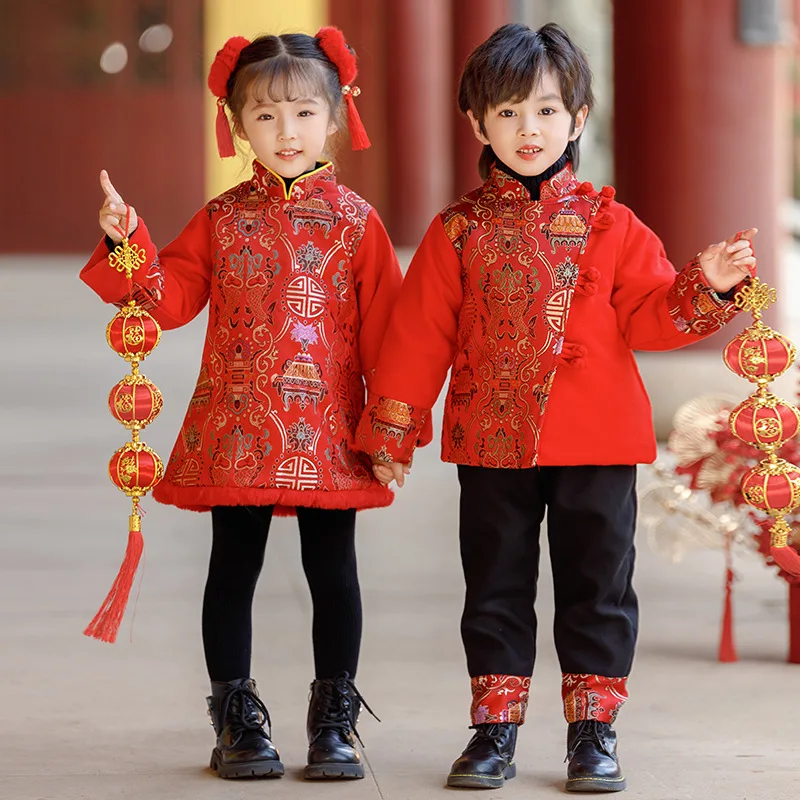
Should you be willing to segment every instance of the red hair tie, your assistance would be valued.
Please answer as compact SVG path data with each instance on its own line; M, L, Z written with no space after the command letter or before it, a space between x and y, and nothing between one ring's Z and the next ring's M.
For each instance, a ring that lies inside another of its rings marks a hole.
M348 46L341 30L335 27L323 27L318 32L316 36L322 50L327 57L336 67L342 87L341 91L347 104L348 124L353 150L360 150L367 149L371 144L353 99L360 94L360 89L353 84L357 74L356 58L353 52Z
M216 135L218 151L221 158L235 156L236 152L233 141L230 124L224 111L224 107L227 99L227 84L238 63L241 51L251 43L247 38L240 36L234 36L227 40L223 47L218 51L210 68L208 78L208 87L217 100Z

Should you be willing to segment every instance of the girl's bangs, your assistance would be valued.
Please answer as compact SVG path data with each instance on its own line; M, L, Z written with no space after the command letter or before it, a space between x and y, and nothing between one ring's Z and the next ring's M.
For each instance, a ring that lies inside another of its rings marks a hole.
M274 103L283 102L292 102L297 100L322 97L327 99L326 82L323 64L313 59L301 59L288 56L278 56L258 65L258 69L252 80L249 91L255 102L264 102L267 98Z

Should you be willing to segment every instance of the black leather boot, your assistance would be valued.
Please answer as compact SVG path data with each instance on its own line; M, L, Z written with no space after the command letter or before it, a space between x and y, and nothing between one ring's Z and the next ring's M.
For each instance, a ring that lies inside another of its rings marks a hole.
M623 790L627 787L616 756L617 736L610 724L591 720L585 720L568 724L567 746L568 774L566 785L566 792L615 792Z
M217 737L217 742L211 756L210 766L222 778L279 777L285 773L277 750L272 743L268 710L258 696L255 683L252 679L238 679L230 682L211 682L212 694L207 699L209 712ZM267 730L263 730L266 722Z
M309 746L307 764L304 771L304 779L354 779L363 778L365 773L361 758L356 749L356 740L360 741L356 726L362 702L371 714L375 716L363 700L348 674L344 674L336 679L315 680L311 683L307 724Z
M514 723L491 723L471 726L476 732L461 755L453 764L447 779L447 786L454 787L487 789L501 787L505 780L515 777L516 767L513 759L517 737L518 725Z

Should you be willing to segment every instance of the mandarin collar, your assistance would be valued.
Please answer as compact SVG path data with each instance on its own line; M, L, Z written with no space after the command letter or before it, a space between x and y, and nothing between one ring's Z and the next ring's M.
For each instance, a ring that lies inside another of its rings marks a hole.
M568 162L564 168L541 184L539 201L531 201L530 194L527 188L519 181L501 169L494 163L490 169L490 173L485 185L504 195L510 193L517 199L524 202L542 202L556 199L573 194L575 190L580 184L572 169L572 165Z
M294 179L285 181L282 177L267 167L256 158L253 163L253 175L252 182L255 187L266 191L268 195L287 201L297 201L312 193L314 187L323 184L335 183L335 171L332 162L326 162L312 171L303 174Z

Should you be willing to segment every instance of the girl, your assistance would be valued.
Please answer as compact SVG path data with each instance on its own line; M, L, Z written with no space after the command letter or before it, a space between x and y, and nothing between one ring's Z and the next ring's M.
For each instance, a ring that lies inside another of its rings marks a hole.
M255 154L252 178L219 195L196 214L178 238L157 254L143 220L122 199L104 171L100 180L106 196L99 218L108 240L99 244L80 276L106 302L123 303L127 295L126 279L108 266L109 251L126 235L146 252L149 268L134 283L135 295L165 329L185 325L209 305L209 321L198 382L156 499L186 509L211 511L213 542L203 608L203 640L211 687L208 704L217 738L210 765L222 777L280 776L285 771L271 739L268 714L251 677L251 605L273 514L297 513L303 562L312 598L315 672L308 715L309 750L305 778L362 778L365 773L354 740L361 698L354 685L363 626L354 544L356 510L390 505L392 494L373 477L369 459L354 452L354 434L390 311L402 280L396 257L378 214L361 198L337 181L332 163L324 157L329 136L342 127L345 103L354 147L369 146L354 105L355 57L336 28L324 28L314 37L303 34L230 39L218 53L209 73L209 87L218 99L217 138L221 156L235 155L224 106L229 109L237 137L249 142Z
M518 728L524 721L535 654L536 619L533 611L539 556L539 527L546 513L555 588L555 642L563 674L562 692L568 728L568 791L619 791L626 786L616 756L616 735L611 726L624 700L637 632L637 602L633 587L636 463L654 461L656 448L648 400L631 351L681 348L718 330L738 312L730 297L755 263L749 241L755 229L706 249L677 274L657 237L626 207L615 202L610 186L600 192L576 179L581 133L592 105L591 74L584 55L558 26L550 24L536 31L515 23L501 28L471 54L461 77L458 103L484 147L479 166L484 185L449 206L434 219L411 264L389 328L358 435L359 445L376 461L376 475L402 485L415 447L430 441L423 428L449 369L451 373L443 426L443 459L457 464L461 487L460 540L467 595L461 625L472 689L471 721L476 733L449 773L447 785L492 788L515 775L514 752Z

